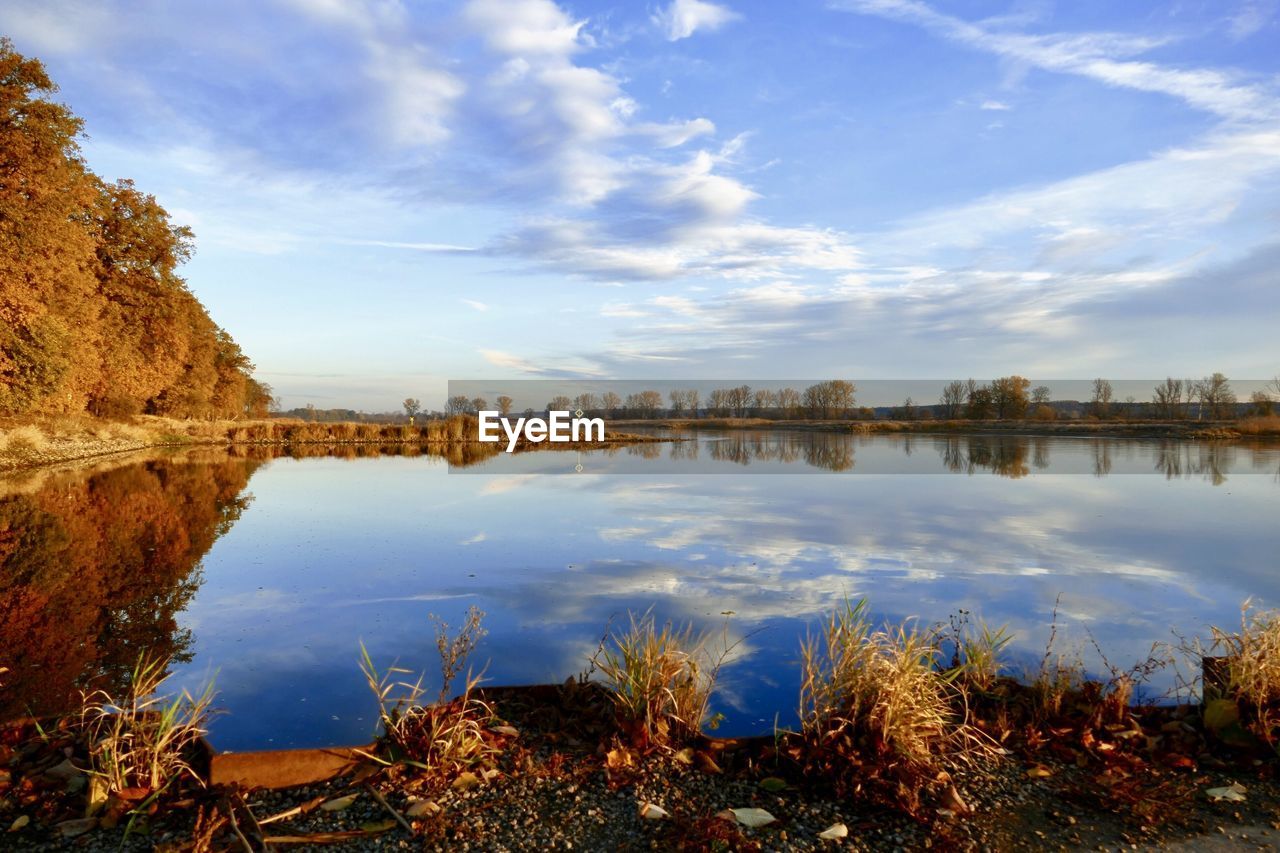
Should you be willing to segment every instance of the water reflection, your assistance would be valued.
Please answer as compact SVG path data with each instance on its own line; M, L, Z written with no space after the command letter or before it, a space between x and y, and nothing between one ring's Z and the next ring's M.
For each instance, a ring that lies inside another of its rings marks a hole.
M795 707L797 642L813 619L848 596L867 595L879 616L933 621L966 607L1018 633L1016 653L1032 664L1041 654L1058 594L1063 635L1089 653L1084 628L1122 666L1143 655L1152 641L1231 621L1247 595L1280 605L1274 520L1280 507L1276 447L1006 436L864 436L798 432L704 433L695 441L615 446L591 452L507 454L457 448L444 458L412 448L304 447L281 459L277 448L240 447L235 454L153 461L12 486L0 502L0 664L15 670L1 710L51 703L94 678L118 681L140 647L153 646L192 658L176 672L179 685L193 686L215 669L226 715L215 722L213 740L220 748L352 743L369 736L375 723L355 662L362 641L379 664L434 669L429 611L454 622L472 602L488 612L488 634L477 661L495 684L560 680L582 668L610 617L653 606L657 616L715 629L727 621L730 639L749 636L726 671L716 707L727 713L726 734L766 731ZM538 470L571 471L579 463L584 473L541 477Z
M1037 468L1047 468L1049 464L1048 441L1043 439L1038 440L1015 436L963 436L941 438L939 450L944 464L949 471L970 474L983 470L1014 479L1026 476L1030 471L1027 462L1028 455L1034 447Z
M233 525L251 501L242 493L258 462L221 457L217 460L153 461L89 474L60 474L12 485L0 501L0 666L10 668L0 703L0 718L56 710L88 685L117 690L124 685L140 652L148 649L184 661L190 658L191 632L179 626L178 617L201 584L200 561L216 539Z
M808 466L830 471L845 471L854 469L857 438L848 435L832 433L768 432L736 432L707 444L710 459L746 466L755 461L776 462L786 464L802 461ZM697 447L699 442L690 441L671 445L673 458L691 458L683 448L677 456L675 448L682 445ZM903 448L909 453L909 444Z

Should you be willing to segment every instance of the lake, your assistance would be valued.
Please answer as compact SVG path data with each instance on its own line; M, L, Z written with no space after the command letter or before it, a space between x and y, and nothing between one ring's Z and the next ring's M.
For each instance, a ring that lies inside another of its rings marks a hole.
M1114 665L1127 668L1174 634L1205 635L1207 624L1233 624L1246 597L1280 604L1280 447L1263 445L1013 436L869 436L766 431L698 434L691 440L594 450L503 454L477 460L421 455L278 456L280 449L197 450L156 458L105 461L81 471L37 471L0 481L0 664L13 670L0 694L0 715L56 710L87 683L119 686L139 652L150 648L178 656L171 685L193 687L215 674L222 713L210 738L222 750L362 742L374 733L376 711L357 664L362 641L377 663L426 670L428 684L439 684L430 613L456 626L470 604L484 609L487 632L474 661L493 685L559 681L583 670L608 623L639 611L725 633L737 645L714 700L726 734L764 733L795 718L798 643L817 618L847 598L867 597L876 617L943 622L963 608L1014 630L1013 667L1034 666L1042 657L1057 603L1060 650L1079 654L1094 672L1103 670L1094 642ZM1174 684L1167 671L1149 689L1154 696Z

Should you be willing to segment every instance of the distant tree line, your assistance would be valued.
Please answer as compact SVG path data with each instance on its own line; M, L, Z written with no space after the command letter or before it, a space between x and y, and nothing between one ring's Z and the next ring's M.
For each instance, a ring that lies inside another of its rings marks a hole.
M39 61L21 56L7 39L0 39L0 414L88 412L99 416L124 416L143 412L180 417L234 417L266 414L272 390L251 378L253 366L232 338L212 320L175 270L193 254L193 235L188 228L175 225L154 197L137 189L130 180L107 182L87 168L78 145L83 122L65 106L50 99L57 88Z
M1218 372L1199 380L1169 378L1154 387L1149 401L1139 401L1131 396L1122 401L1116 399L1112 383L1102 377L1091 382L1092 395L1080 408L1080 414L1099 419L1115 418L1181 420L1219 420L1251 415L1268 416L1274 413L1275 397L1280 397L1280 376L1271 381L1266 389L1253 392L1247 404L1239 403L1225 374ZM949 382L943 389L936 410L938 416L950 419L1056 419L1067 407L1051 400L1051 390L1046 386L1031 388L1029 380L1015 375L980 384L973 380ZM897 412L916 412L909 399Z
M1226 376L1218 372L1199 380L1168 379L1154 388L1149 401L1117 400L1111 382L1100 377L1091 383L1091 398L1086 401L1054 401L1049 386L1032 386L1030 380L1015 374L983 383L973 379L951 381L942 388L937 404L920 404L909 397L899 406L857 406L855 382L831 379L803 388L755 389L745 384L711 390L705 397L696 389L649 390L620 395L613 392L555 396L540 411L528 407L522 414L526 416L552 411L581 411L586 415L618 419L764 418L774 420L911 420L930 419L969 420L1053 420L1063 417L1090 417L1100 419L1222 420L1247 415L1273 415L1280 392L1280 376L1264 390L1254 392L1246 404L1238 401ZM513 398L499 395L492 406L484 397L449 396L442 411L424 413L425 417L436 418L495 409L505 415L512 414ZM409 397L404 404L406 415L415 416L422 410L417 400Z

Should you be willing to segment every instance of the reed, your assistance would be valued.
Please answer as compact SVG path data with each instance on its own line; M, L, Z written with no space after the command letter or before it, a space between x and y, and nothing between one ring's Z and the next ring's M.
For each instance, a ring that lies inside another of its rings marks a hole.
M126 694L118 700L101 690L85 694L79 723L88 743L90 771L112 793L139 788L152 792L161 791L183 779L203 785L203 780L191 763L197 743L207 732L214 692L212 680L198 696L184 690L178 695L163 695L158 691L168 676L169 658L142 655L134 667Z

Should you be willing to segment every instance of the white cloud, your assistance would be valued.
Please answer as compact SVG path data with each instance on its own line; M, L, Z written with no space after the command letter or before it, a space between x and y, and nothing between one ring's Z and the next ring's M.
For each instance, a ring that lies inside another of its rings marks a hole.
M590 378L602 375L598 368L590 364L563 358L556 358L549 360L556 366L552 367L542 367L527 359L504 351L489 349L480 349L479 353L489 364L516 373L553 378Z
M585 22L573 20L551 0L472 0L465 6L464 17L485 39L494 50L510 54L564 57L586 47L581 41L581 31Z
M1099 32L1039 35L997 31L939 12L920 0L835 0L834 8L891 18L918 24L954 41L1010 59L1047 70L1084 76L1111 86L1161 93L1180 98L1196 107L1226 118L1246 120L1273 118L1278 114L1274 100L1267 92L1245 82L1238 74L1210 69L1183 70L1140 61L1123 60L1169 43L1167 38Z
M1012 107L1003 102L995 100L986 100L980 105L980 109L988 111L1007 111L1012 109Z
M335 2L331 0L281 0L303 16L334 29L355 41L366 54L362 70L369 84L370 99L381 106L381 120L389 132L388 139L400 146L432 145L449 137L446 118L467 88L458 77L441 67L441 63L420 43L413 39L406 9L399 4L359 0L355 2Z
M50 0L11 0L6 4L4 25L5 35L14 39L19 50L46 57L59 54L73 54L92 47L96 44L113 40L119 32L119 21L104 7L92 4L54 2Z
M1244 0L1236 12L1228 17L1228 32L1233 39L1242 40L1251 36L1271 25L1279 4L1274 0Z
M699 30L714 31L732 21L739 19L740 15L727 7L702 0L675 0L670 5L656 14L654 20L669 41L675 41L690 37Z
M460 301L464 304L472 308L477 311L484 312L489 311L489 305L483 302L478 301L465 298L461 298Z

